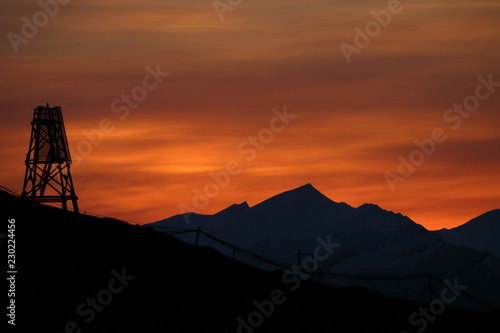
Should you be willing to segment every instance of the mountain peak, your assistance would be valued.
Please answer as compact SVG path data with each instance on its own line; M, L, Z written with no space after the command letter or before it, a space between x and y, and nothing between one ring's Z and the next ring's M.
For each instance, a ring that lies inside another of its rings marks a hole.
M261 210L261 209L273 211L281 211L279 212L287 211L293 208L293 211L300 211L308 207L312 209L324 209L321 207L330 207L334 206L339 207L349 206L347 204L334 202L319 191L311 184L309 183L297 188L280 193L258 204L251 208L253 210Z
M298 189L302 188L307 189L305 188L316 190L312 184L311 183L307 183L297 188Z
M356 209L358 209L362 211L374 211L383 210L381 207L375 204L370 203L366 203L357 207Z
M297 202L312 201L319 200L323 201L326 200L332 203L332 201L315 188L312 184L308 183L306 184L294 189L286 191L274 196L267 200L266 200L260 204L265 203L269 201L276 201Z
M226 216L230 215L235 214L241 211L249 208L249 206L247 202L245 200L243 203L239 204L234 204L220 211L213 215L216 216L220 217L222 216Z
M323 194L310 183L306 184L291 190L286 191L278 195L285 195L283 194L298 196L315 196L320 195L325 197Z

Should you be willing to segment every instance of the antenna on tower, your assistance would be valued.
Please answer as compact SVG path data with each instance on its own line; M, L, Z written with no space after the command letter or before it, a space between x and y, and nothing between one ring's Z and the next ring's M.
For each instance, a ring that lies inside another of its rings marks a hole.
M26 166L23 189L21 196L37 202L61 202L63 210L68 210L67 201L71 201L74 212L78 213L77 197L75 191L70 171L71 159L62 114L61 107L57 106L50 108L48 102L45 106L39 106L34 109L34 113L29 148L25 162Z

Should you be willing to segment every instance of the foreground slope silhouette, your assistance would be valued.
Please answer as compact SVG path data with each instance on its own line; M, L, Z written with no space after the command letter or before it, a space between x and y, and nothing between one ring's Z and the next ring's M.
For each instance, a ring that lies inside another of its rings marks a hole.
M0 192L0 206L6 223L7 219L16 219L16 242L18 274L16 301L17 307L16 330L23 332L142 332L237 332L239 316L245 318L256 308L251 302L267 300L273 289L282 288L281 272L264 272L223 256L212 249L188 245L170 236L115 220L76 214L22 200L4 192ZM285 294L287 300L274 311L255 332L389 332L413 331L407 318L425 304L388 298L361 288L332 288L311 282L303 282L299 290ZM427 327L426 332L495 332L498 326L498 313L461 310L449 307ZM92 299L97 299L96 307L91 306Z

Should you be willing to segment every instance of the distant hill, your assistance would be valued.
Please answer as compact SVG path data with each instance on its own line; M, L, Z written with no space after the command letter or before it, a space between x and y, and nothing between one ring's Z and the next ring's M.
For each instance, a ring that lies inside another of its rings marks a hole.
M479 216L460 226L450 229L442 229L433 232L448 242L457 245L466 246L481 251L488 251L500 258L500 209L495 209Z
M426 279L402 278L430 274L438 276L441 281L455 277L460 281L467 281L468 289L474 296L500 307L500 291L497 287L500 279L500 260L491 254L449 244L437 235L403 215L387 211L374 204L364 204L357 208L330 200L310 184L276 195L250 208L246 203L235 205L215 215L183 214L148 225L158 230L169 233L176 229L199 228L207 233L236 246L287 265L291 265L298 261L297 252L312 253L319 237L325 240L329 238L339 245L334 254L320 264L318 271L330 274L318 275L317 279L333 286L353 285L366 287L381 292L385 295L417 300L428 283ZM231 250L212 239L202 237L200 244L213 247L231 257ZM274 269L273 265L256 261L251 257L236 255L237 259L263 269ZM477 304L461 299L454 305L474 308ZM180 239L192 243L194 234L175 234ZM346 275L356 277L349 280Z

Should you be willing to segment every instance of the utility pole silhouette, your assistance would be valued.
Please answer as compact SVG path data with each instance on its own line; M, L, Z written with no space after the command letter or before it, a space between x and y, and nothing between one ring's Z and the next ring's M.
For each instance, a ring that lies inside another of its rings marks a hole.
M21 196L37 202L61 202L63 210L68 210L67 201L71 201L74 212L78 213L77 197L75 191L70 171L71 159L62 114L61 107L57 106L50 108L48 102L46 106L39 106L34 109L33 121L31 122L32 128L28 152L26 158L26 170L24 179L23 190Z

